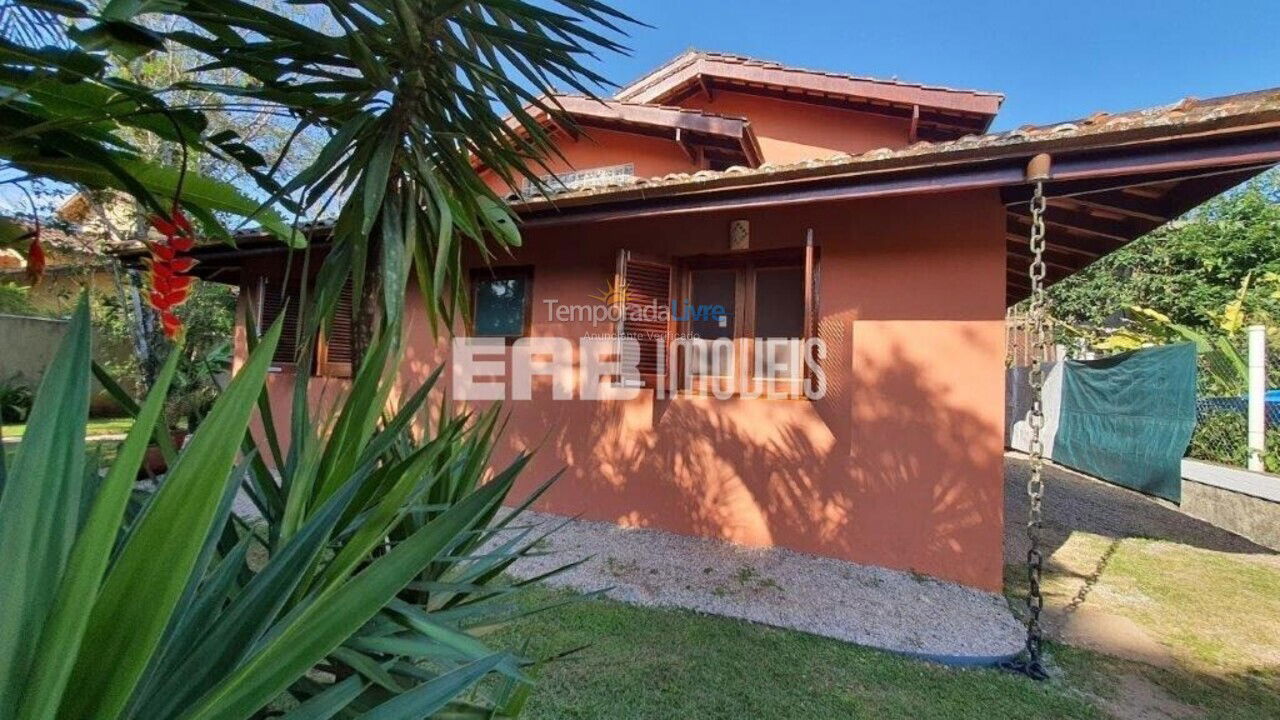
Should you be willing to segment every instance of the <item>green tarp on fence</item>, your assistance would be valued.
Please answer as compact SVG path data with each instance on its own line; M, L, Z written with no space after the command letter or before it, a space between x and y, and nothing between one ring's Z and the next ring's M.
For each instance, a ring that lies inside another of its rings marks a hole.
M1180 467L1196 421L1196 352L1194 344L1187 343L1139 350L1093 361L1065 361L1060 422L1052 453L1054 461L1123 486L1180 503L1181 474Z

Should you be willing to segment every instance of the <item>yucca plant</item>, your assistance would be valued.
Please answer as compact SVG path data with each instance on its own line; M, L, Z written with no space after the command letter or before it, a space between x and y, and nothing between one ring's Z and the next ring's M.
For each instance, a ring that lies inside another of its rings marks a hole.
M526 458L487 476L497 411L474 417L439 413L430 432L412 427L430 392L433 376L399 408L383 413L393 371L387 343L379 341L328 426L315 429L304 403L293 419L289 448L268 440L265 458L246 432L258 406L269 438L275 429L263 388L281 327L269 328L186 446L173 454L169 472L154 491L138 499L133 480L152 435L158 435L165 394L175 375L175 355L165 364L111 467L103 474L86 462L83 442L90 386L90 343L86 304L72 318L67 338L41 383L28 425L0 498L0 718L203 720L265 717L269 705L291 720L331 718L511 717L528 693L524 659L484 644L474 633L514 611L501 600L519 588L504 582L501 570L532 547L526 528L513 540L488 542L504 523L493 519ZM263 520L237 519L230 508L242 482L262 511Z
M29 175L130 193L152 213L166 215L170 197L200 221L204 235L229 239L217 212L243 215L296 246L305 243L278 211L303 219L335 216L327 271L318 280L312 312L328 318L342 284L349 281L366 322L355 324L356 355L362 359L375 323L398 325L405 301L400 288L381 286L383 276L412 260L429 319L447 324L464 301L463 258L468 247L486 257L520 243L513 216L478 172L485 167L513 188L527 181L541 188L556 146L534 109L548 112L558 128L574 128L553 97L558 90L591 94L608 83L587 62L598 52L625 52L617 39L633 20L599 0L424 2L366 0L259 3L234 0L0 0L0 84L10 90L9 117L0 117L0 158ZM174 90L215 98L218 112L269 112L290 135L327 134L323 147L292 177L266 161L232 130L210 132L204 108L165 104ZM260 191L251 201L197 176L178 186L176 169L146 165L118 135L142 131L188 151L237 162ZM169 88L147 88L121 79L116 70L120 61L165 53L179 47L202 58L183 81ZM213 80L207 73L227 71L234 80Z

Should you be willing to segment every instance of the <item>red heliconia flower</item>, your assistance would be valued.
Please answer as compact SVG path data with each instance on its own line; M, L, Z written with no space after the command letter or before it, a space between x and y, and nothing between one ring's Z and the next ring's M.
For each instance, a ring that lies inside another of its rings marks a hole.
M189 273L198 262L196 259L188 257L176 257L168 263L169 269L174 273L179 275Z
M194 248L194 238L184 235L170 237L170 246L177 252L187 252Z
M167 237L172 237L179 234L179 230L176 224L160 215L152 215L148 218L151 226L161 234Z
M181 320L171 310L163 310L160 315L164 332L167 338L174 339L181 333L182 324Z
M175 250L166 244L148 242L146 243L154 258L166 262L172 261L175 257Z
M173 311L189 299L193 278L188 274L196 263L195 259L179 255L191 250L195 243L192 226L175 203L169 218L153 214L149 219L151 226L166 237L163 243L147 243L152 257L145 261L148 268L147 280L149 304L158 311L164 333L171 340L181 335L182 321Z
M46 265L46 260L44 252L38 232L37 232L28 247L26 272L33 285L38 284L42 278Z

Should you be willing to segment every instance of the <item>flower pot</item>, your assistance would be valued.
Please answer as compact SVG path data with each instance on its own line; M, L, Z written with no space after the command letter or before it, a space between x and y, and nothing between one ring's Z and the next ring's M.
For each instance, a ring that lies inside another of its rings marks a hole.
M138 479L144 479L157 476L167 472L168 467L160 447L153 443L147 449L138 472ZM187 434L185 431L176 431L171 434L172 441L175 448L181 448Z

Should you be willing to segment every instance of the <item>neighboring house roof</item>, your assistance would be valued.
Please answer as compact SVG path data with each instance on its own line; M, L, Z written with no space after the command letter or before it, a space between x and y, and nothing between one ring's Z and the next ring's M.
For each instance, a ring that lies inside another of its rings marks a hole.
M76 224L84 222L88 217L92 204L87 194L82 191L77 191L67 198L57 209L54 213L61 219Z
M690 154L696 148L725 160L752 167L760 164L760 148L747 118L678 107L647 103L636 103L597 99L576 95L557 95L547 99L547 104L557 104L580 127L635 133L668 139L681 144ZM548 113L532 106L528 110L537 120L551 122Z
M680 55L617 92L615 98L626 102L674 104L694 93L713 95L718 90L759 94L804 102L833 105L867 112L916 119L920 138L945 139L987 130L1004 99L1001 93L944 87L790 67L777 63L735 55L690 50Z
M59 229L45 226L41 228L41 242L46 254L45 274L54 274L80 268L106 258L90 251L72 235ZM18 252L8 249L0 250L0 281L6 282L16 279L25 280L26 260ZM30 222L18 220L30 229Z

